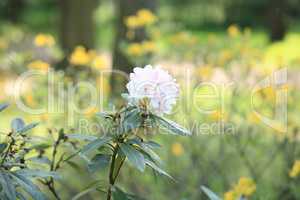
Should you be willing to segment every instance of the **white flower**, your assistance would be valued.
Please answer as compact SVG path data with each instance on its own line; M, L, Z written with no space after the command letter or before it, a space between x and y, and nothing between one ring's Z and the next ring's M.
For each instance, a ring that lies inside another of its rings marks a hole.
M158 67L153 68L150 64L143 68L136 67L133 71L135 72L130 74L130 82L126 85L129 94L128 99L129 103L137 105L141 99L148 98L150 102L151 110L158 114L162 114L164 113L169 114L173 107L179 94L179 89L178 85L173 77L166 71Z

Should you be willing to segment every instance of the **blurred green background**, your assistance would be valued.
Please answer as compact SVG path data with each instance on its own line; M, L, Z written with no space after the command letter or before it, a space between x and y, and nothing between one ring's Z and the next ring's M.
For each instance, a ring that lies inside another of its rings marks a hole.
M127 165L120 174L120 183L123 188L151 200L167 200L172 199L185 200L208 199L201 190L201 185L207 186L226 200L231 199L227 192L232 190L242 177L247 177L255 182L256 188L247 198L266 200L280 199L289 200L300 199L300 167L293 164L300 159L299 138L299 108L300 24L300 0L294 0L150 0L6 0L1 0L0 5L0 96L1 102L10 102L12 107L1 114L1 130L7 130L11 119L17 115L24 117L28 122L37 121L43 122L33 133L42 136L47 136L47 130L65 128L69 133L80 132L86 134L101 134L101 130L93 129L93 124L101 123L94 113L106 109L113 109L112 102L118 106L122 104L121 93L125 91L126 79L115 74L100 73L118 69L128 74L135 67L147 64L160 65L176 77L181 89L181 95L171 118L187 127L193 132L193 136L183 138L159 133L149 137L160 142L163 146L158 153L162 156L165 169L175 178L176 182L153 176L150 170L143 174ZM58 183L61 199L70 199L95 180L106 180L107 168L98 174L89 174L83 161L76 157L73 162L79 165L74 169L69 165L64 166L63 179ZM37 109L49 107L49 94L56 100L60 98L62 107L60 112L47 110L41 114L36 114L23 110L17 105L14 85L17 79L29 69L38 69L47 75L29 79L17 95L27 108ZM56 91L50 93L47 72L53 69L54 89L61 83L64 91L68 91L68 87L77 84L81 81L88 81L97 87L97 105L90 105L90 92L85 88L79 88L73 100L62 96ZM254 86L280 69L287 69L287 82L280 84L272 83L254 92ZM276 119L276 109L279 103L287 110L288 118L282 116ZM81 199L106 199L103 193L91 192ZM86 128L80 127L80 120L86 120L90 125ZM76 113L69 105L72 103L82 109ZM278 94L287 94L286 101L278 100ZM275 123L267 125L263 118L273 119Z

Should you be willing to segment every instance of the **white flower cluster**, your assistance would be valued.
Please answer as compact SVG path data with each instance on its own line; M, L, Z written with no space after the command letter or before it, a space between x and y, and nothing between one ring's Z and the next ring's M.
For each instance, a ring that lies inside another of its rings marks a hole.
M150 109L154 112L158 114L170 114L174 105L179 94L179 89L178 85L175 80L168 72L164 70L159 67L153 67L150 65L148 65L143 68L136 67L130 75L130 80L126 87L127 87L128 91L128 101L132 104L137 105L141 99L148 98L150 103Z

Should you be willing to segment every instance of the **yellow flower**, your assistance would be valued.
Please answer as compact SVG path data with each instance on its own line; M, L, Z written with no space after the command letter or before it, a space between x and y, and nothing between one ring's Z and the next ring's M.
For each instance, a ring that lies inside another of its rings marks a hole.
M245 177L241 177L239 180L237 185L235 185L234 190L237 195L238 193L238 197L243 196L241 195L248 197L252 195L256 190L256 185L252 179Z
M213 72L213 68L209 65L206 65L198 67L197 73L199 76L200 77L206 80L210 78L212 76Z
M97 56L93 61L92 67L94 67L96 69L101 70L106 68L107 67L107 63L105 57L103 56Z
M127 27L132 29L140 27L141 25L139 18L135 16L130 16L125 19L125 24Z
M142 9L138 11L137 11L136 15L133 15L126 17L125 22L125 24L128 28L133 29L153 24L157 19L157 18L150 10L146 9Z
M213 112L210 116L211 120L216 121L221 121L221 120L225 121L227 119L227 115L225 113L218 110L218 111Z
M234 191L229 191L225 193L224 196L224 200L236 200L235 196Z
M142 47L143 51L147 53L154 52L157 50L156 45L153 41L145 41L142 43Z
M290 169L289 176L292 178L297 178L295 177L299 176L300 172L300 160L296 160L294 163L294 164L291 170Z
M36 105L36 101L34 99L32 94L28 94L25 96L25 100L26 104L32 107L34 107Z
M44 113L44 114L39 115L41 121L48 121L49 119L49 114L48 113Z
M97 109L98 111L97 107L89 107L85 112L84 114L88 117L91 117L95 115L96 112L97 114Z
M227 30L228 35L231 37L236 37L240 35L240 31L237 25L233 24L229 26Z
M39 34L35 37L34 42L34 44L39 47L52 46L55 44L55 41L52 35L48 34Z
M231 58L232 60L233 55L231 51L227 49L223 50L222 50L220 54L219 61L220 65L222 65L229 61Z
M229 191L224 194L224 200L235 200L241 197L242 196L246 197L250 197L256 190L256 186L255 182L251 179L246 177L241 177L238 182L233 188L233 189Z
M145 25L150 25L154 23L157 19L157 18L150 10L146 9L142 9L137 12L137 16L140 22L140 24Z
M77 46L73 52L72 53L69 60L71 64L76 65L85 65L89 64L91 60L91 56L93 56L93 53L88 52L83 46Z
M143 48L141 44L137 43L132 43L128 46L127 51L127 53L132 56L141 56L143 53Z
M172 43L176 45L184 44L185 45L192 45L196 44L197 40L197 38L186 32L180 32L176 34L172 36L171 37L171 43Z
M35 69L45 71L49 71L47 70L51 67L50 66L49 64L45 62L40 60L35 60L37 61L34 61L28 64L27 67L30 69Z
M260 122L260 118L258 117L256 113L252 112L248 115L248 120L250 123L257 124Z
M6 42L4 38L0 38L0 49L6 49L8 47L8 43Z
M177 143L172 144L172 148L171 148L173 155L177 156L181 156L182 155L184 151L183 147L180 143L176 142Z

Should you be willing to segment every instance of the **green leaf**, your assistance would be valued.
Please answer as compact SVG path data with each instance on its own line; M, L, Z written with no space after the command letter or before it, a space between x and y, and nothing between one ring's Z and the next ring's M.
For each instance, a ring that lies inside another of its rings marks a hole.
M0 146L0 153L1 153L6 149L7 145L6 143L1 143Z
M25 121L24 123L23 119L19 118L16 118L12 120L11 123L11 129L13 132L17 132L25 127Z
M98 138L95 136L90 135L78 134L66 134L65 136L69 139L83 140L90 141L96 140Z
M122 125L122 133L126 133L132 130L140 127L142 122L142 119L140 113L138 109L134 109L128 112L124 112L126 113L124 117L124 119Z
M17 118L13 120L11 124L12 131L18 134L22 134L32 129L38 125L38 123L32 123L25 126L25 124L23 120L19 118Z
M123 191L118 187L114 186L112 189L112 194L113 200L146 200L135 195L130 194Z
M161 159L160 158L153 150L149 148L146 144L142 143L140 146L145 153L149 156L151 160L158 163L162 163Z
M96 116L98 116L105 119L113 119L113 113L109 112L104 112L106 111L102 112L96 113Z
M161 145L153 141L145 141L144 144L153 149L156 148L161 148Z
M35 162L36 163L50 165L51 163L51 161L46 157L35 156L35 157L28 158L27 161Z
M160 125L164 128L171 133L178 135L186 136L191 135L190 131L189 131L183 127L176 123L172 121L165 118L159 116L153 115L153 116Z
M26 191L34 200L46 200L46 198L45 196L36 185L31 182L33 181L31 181L25 177L21 175L16 173L12 173L12 175L14 179L22 189Z
M23 169L19 169L21 170L16 170L15 173L22 176L32 178L38 177L39 178L49 178L51 177L55 179L59 179L60 177L58 173L53 171L45 171L39 170Z
M109 155L101 154L96 154L92 159L90 163L88 165L88 170L92 173L93 173L108 166L110 160L110 156Z
M158 173L167 177L175 181L175 179L170 175L159 167L154 163L153 162L149 160L145 160L146 164L151 168Z
M2 186L4 192L8 198L8 200L16 200L16 192L15 187L11 179L8 174L4 171L1 171L0 174L0 182Z
M210 199L211 200L221 200L221 198L216 195L216 194L206 187L205 186L201 186L201 188L204 192Z
M9 105L10 104L5 103L4 104L0 104L0 112L1 112L6 109Z
M121 150L128 159L131 164L135 167L142 172L145 170L145 160L143 154L130 145L125 143L121 143L120 146Z
M113 200L132 200L127 193L123 192L120 188L116 187L114 187L113 190L112 197L113 195Z
M93 150L95 150L99 148L104 145L112 139L111 137L106 137L104 138L99 138L89 143L83 147L80 151L80 153L85 154Z

